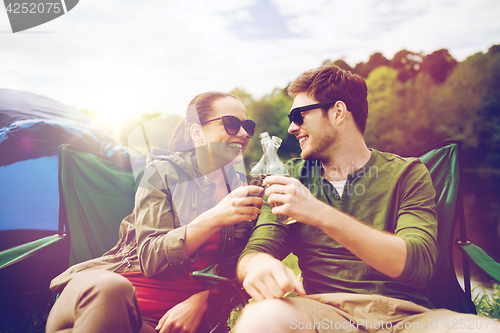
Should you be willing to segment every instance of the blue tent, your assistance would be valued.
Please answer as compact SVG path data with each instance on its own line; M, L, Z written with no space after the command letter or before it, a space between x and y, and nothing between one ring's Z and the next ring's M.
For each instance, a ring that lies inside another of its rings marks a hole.
M116 139L106 130L97 124L89 117L75 109L43 96L25 92L6 89L0 89L0 231L0 248L4 249L10 246L17 245L17 241L34 238L57 231L59 214L58 177L58 165L57 152L60 145L69 143L99 151L108 156L115 154L127 154L125 147L117 143ZM20 233L14 231L25 230Z
M105 129L98 125L89 117L75 109L46 97L26 92L0 88L0 251L57 233L59 222L58 148L63 144L72 144L93 150L107 156L121 155L126 158L130 157L128 150L122 145ZM50 247L44 252L0 270L0 331L7 330L14 323L33 324L32 311L39 309L44 309L51 294L48 288L50 280L68 266L69 246L69 239Z

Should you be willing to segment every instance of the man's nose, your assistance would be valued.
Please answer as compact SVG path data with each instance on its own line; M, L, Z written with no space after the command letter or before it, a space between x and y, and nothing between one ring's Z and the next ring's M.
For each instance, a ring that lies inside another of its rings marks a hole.
M293 134L295 132L299 130L298 124L297 126L294 122L291 122L289 127L288 128L288 132L289 134Z

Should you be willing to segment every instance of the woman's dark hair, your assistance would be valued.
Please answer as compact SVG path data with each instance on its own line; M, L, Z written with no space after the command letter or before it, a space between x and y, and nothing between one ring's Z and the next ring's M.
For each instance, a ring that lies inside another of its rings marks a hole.
M194 144L190 135L190 128L193 123L200 124L210 119L213 112L213 104L216 100L227 97L231 97L237 99L235 96L229 93L212 91L199 94L190 102L186 111L186 118L178 124L174 131L169 145L169 149L174 152L186 151L194 148Z

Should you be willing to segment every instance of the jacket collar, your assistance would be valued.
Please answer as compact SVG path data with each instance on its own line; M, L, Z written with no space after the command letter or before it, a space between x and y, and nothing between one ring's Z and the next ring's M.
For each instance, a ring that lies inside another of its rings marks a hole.
M153 161L168 161L175 166L177 173L185 173L189 175L190 181L194 181L199 186L210 192L215 191L215 184L210 180L200 171L199 171L197 159L194 153L194 149L182 152L174 152L167 150L154 148L151 151L148 157L147 156L146 165ZM235 172L234 168L231 166L228 175L228 179L231 189L233 189L243 184L245 180L245 176L239 173ZM210 191L206 188L210 188Z

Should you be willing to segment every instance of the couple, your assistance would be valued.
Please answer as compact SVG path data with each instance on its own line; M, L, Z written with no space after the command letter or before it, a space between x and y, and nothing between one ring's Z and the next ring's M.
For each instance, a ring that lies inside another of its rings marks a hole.
M133 213L122 221L119 241L115 247L99 258L73 266L52 281L50 290L61 293L48 318L47 332L209 332L205 316L208 311L209 290L189 277L189 272L202 268L225 254L243 246L252 232L238 262L237 275L246 292L257 301L246 306L236 324L235 332L363 332L381 330L397 332L412 331L408 323L423 322L423 326L414 331L425 332L428 322L480 318L444 310L433 310L423 290L434 271L437 253L437 229L432 182L425 166L416 159L408 159L367 148L363 138L368 113L367 88L363 79L331 64L303 73L292 82L287 91L294 100L289 117L289 133L297 137L302 151L301 158L287 161L292 177L270 176L265 179L267 203L263 203L261 187L243 185L243 177L230 164L238 162L255 130L255 123L247 119L244 106L231 94L211 92L196 96L187 108L186 120L177 127L170 149L176 154L152 152L137 194ZM291 251L298 256L304 285L280 260ZM287 215L301 222L289 225L279 224L278 214ZM299 297L281 298L293 289ZM445 327L432 328L432 332L445 332ZM256 227L248 224L260 214Z

